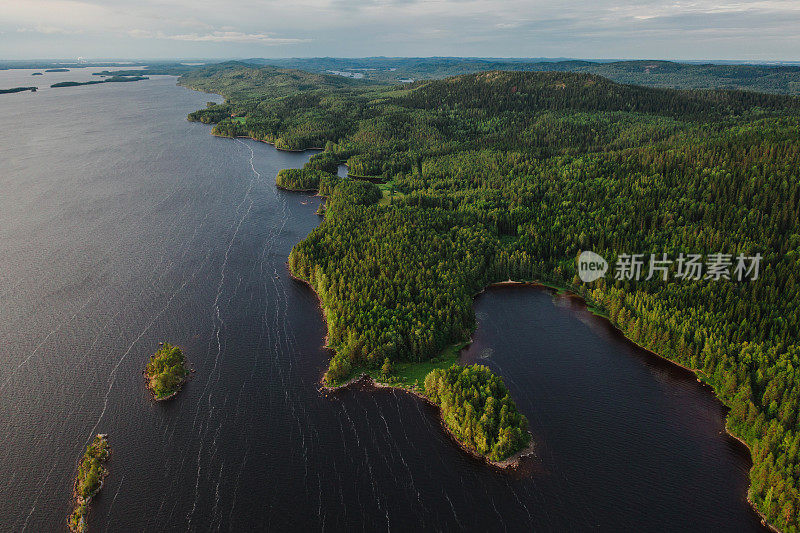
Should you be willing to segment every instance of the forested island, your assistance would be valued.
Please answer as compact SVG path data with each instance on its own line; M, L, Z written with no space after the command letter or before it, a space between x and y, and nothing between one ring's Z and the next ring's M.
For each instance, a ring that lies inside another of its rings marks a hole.
M53 88L70 87L88 85L93 85L105 83L124 82L131 82L149 79L148 77L142 76L114 76L100 80L94 80L82 82L72 81L67 81L55 83L49 87Z
M225 95L227 101L192 113L188 118L214 124L215 135L251 137L295 149L325 146L305 167L309 172L283 174L282 184L307 189L317 183L327 202L323 222L290 252L291 273L312 285L320 298L334 355L324 380L336 385L364 372L421 388L419 377L406 381L417 367L435 375L453 364L447 351L467 340L475 326L472 297L488 285L502 280L541 281L579 293L633 341L696 372L729 408L727 429L750 448L753 461L748 498L771 524L785 531L798 531L800 435L797 428L800 403L800 317L794 303L800 299L800 102L796 97L726 90L672 90L623 85L593 74L561 72L485 72L397 86L276 68L229 63L186 73L182 85ZM758 279L674 279L677 264L668 266L673 279L616 279L612 273L588 286L578 280L575 259L580 251L593 250L613 263L621 253L763 255ZM346 161L353 175L381 178L385 186L333 176L333 162ZM466 410L466 395L454 394L447 405ZM474 416L453 419L458 428Z
M52 68L50 69L46 69L45 72L51 73L64 72L68 72L71 70L67 68Z
M37 91L37 87L32 86L30 87L19 87L8 89L0 89L0 94L5 94L23 92L28 91L32 92L36 92Z
M110 453L107 436L103 434L98 434L89 445L79 463L74 489L75 507L68 519L68 525L70 530L75 533L85 533L87 529L87 518L91 501L102 488L104 478L108 475L108 471L105 465L109 457Z
M173 398L179 391L191 372L184 354L180 347L165 343L151 357L145 369L144 374L148 389L153 395L154 399L158 401Z

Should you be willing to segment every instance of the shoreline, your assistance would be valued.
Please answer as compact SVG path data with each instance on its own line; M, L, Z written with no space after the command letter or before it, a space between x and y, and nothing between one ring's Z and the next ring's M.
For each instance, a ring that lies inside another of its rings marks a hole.
M771 531L775 533L784 533L779 528L770 523L766 516L756 507L750 496L750 487L748 484L748 492L746 496L746 500L750 506L760 518L762 524ZM752 463L752 451L747 443L741 438L733 434L728 427L727 421L727 417L726 415L725 434L739 443L743 448L747 450ZM752 465L750 469L752 471Z
M324 148L314 147L304 148L300 149L282 148L276 146L276 142L259 139L255 138L251 136L243 135L232 136L215 134L212 129L211 135L219 138L242 139L247 139L267 144L273 147L278 151L294 153L302 153L308 151L324 151Z
M321 300L318 294L314 289L310 282L296 276L292 272L287 260L285 264L287 269L288 275L291 279L304 285L312 291L316 298L325 326L325 335L323 339L323 348L328 350L335 351L335 349L329 345L328 326L327 316ZM320 381L321 386L327 387L324 383L325 374L324 373ZM349 384L355 381L360 378L354 378L347 382Z
M206 124L212 127L211 135L220 138L226 138L235 139L239 138L244 139L249 139L258 142L262 142L271 145L277 150L285 152L292 152L301 153L310 150L315 150L324 151L324 148L312 147L301 149L289 149L276 147L274 142L254 138L250 136L234 136L220 135L213 133L214 122ZM177 86L201 93L215 95L223 99L223 103L228 101L227 97L222 94L193 87L189 85L180 84L181 75L178 75ZM186 119L192 122L203 122L196 120L192 120Z
M394 389L412 395L437 411L439 422L444 431L456 445L460 449L471 457L501 470L515 470L521 465L523 458L535 456L535 445L532 433L528 432L531 438L529 445L501 461L494 461L474 450L459 440L449 427L445 423L441 408L419 391L403 386L390 384L377 381L370 375L362 373L339 385L329 386L324 383L324 376L320 380L320 386L318 390L322 393L335 393L352 387L356 385L363 385L375 389Z
M8 89L0 89L0 94L14 94L22 92L37 92L38 87L30 86L24 87L15 87Z
M582 306L583 310L589 313L595 318L603 322L615 332L659 362L665 363L693 376L702 387L707 388L717 402L729 411L730 409L717 395L713 388L699 377L704 375L703 371L690 368L648 349L632 340L607 317L593 311L584 297L566 288L558 288L538 281L517 281L510 279L487 285L473 296L473 300L491 288L514 288L529 287L576 301ZM421 399L438 410L440 422L447 433L459 447L470 455L500 469L515 468L519 466L521 459L535 454L535 446L532 439L529 446L501 462L494 462L466 447L453 435L441 416L441 409L419 392L406 387L380 383L365 372L337 386L329 386L324 383L324 374L320 381L320 392L333 393L360 384L366 384L374 388L390 388L408 393ZM750 496L750 488L749 473L753 467L752 450L744 439L732 433L728 425L727 413L724 419L724 434L747 451L748 458L751 464L748 470L748 489L745 498L751 508L759 518L763 526L775 533L784 533L772 524L756 506ZM465 347L473 342L471 335ZM313 290L309 283L303 282Z
M276 188L287 192L304 193L309 194L318 192L318 189L299 189L291 188L279 185L276 182ZM314 196L320 196L317 194L311 194Z
M318 390L320 394L335 393L359 384L370 386L374 389L392 389L401 391L416 397L437 410L439 422L445 432L459 448L471 456L501 470L515 469L519 467L523 458L535 455L535 444L532 433L527 431L531 439L529 445L501 461L493 461L461 442L446 424L440 407L419 391L409 387L379 382L366 373L357 374L342 384L331 386L325 383L326 372L320 377ZM328 343L327 317L322 302L317 293L309 282L294 275L286 262L287 269L290 279L303 284L311 290L315 296L326 328L326 334L323 340L323 348L328 350L335 351Z

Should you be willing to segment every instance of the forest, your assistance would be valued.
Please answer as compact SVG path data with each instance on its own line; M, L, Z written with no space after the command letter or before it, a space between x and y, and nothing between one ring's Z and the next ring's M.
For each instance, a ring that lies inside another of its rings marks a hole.
M317 191L320 186L320 180L330 174L317 169L305 168L303 169L284 169L279 172L276 177L276 182L277 186L285 189L297 191Z
M516 407L501 379L484 366L480 365L461 366L454 365L447 369L437 369L430 372L425 379L425 390L428 397L441 408L444 422L458 440L477 452L493 461L499 461L524 448L530 443L531 437L527 430L527 419L517 411Z
M750 500L773 525L785 531L798 531L800 460L800 379L800 314L797 310L800 266L800 113L796 97L752 92L657 89L619 84L595 75L560 72L486 72L393 86L275 68L231 65L191 72L182 84L223 94L227 100L190 114L190 119L214 124L215 135L245 135L295 149L324 148L306 167L330 173L333 163L347 162L353 175L379 178L396 193L388 203L375 184L321 174L319 190L328 200L324 221L292 251L289 262L292 272L311 283L321 298L329 329L329 343L336 351L328 372L334 382L362 367L377 369L386 361L429 361L448 346L467 340L476 325L471 298L488 284L504 280L538 280L567 288L583 296L634 342L696 371L730 410L727 422L730 432L748 444L752 457ZM612 262L622 253L760 254L764 257L758 279L636 280L604 278L588 286L576 277L576 256L583 250L593 250Z

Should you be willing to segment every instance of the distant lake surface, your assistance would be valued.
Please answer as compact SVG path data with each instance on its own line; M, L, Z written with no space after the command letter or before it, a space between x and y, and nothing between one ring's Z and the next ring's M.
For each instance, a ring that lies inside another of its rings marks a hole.
M285 262L291 248L316 226L319 198L276 190L273 179L281 168L302 166L310 154L280 152L261 142L213 138L207 125L186 122L186 114L220 98L175 86L175 77L154 76L151 80L0 95L0 226L0 494L0 531L64 531L78 456L95 432L108 433L112 451L109 476L89 515L91 531L429 531L641 531L646 530L757 531L762 526L745 500L749 459L740 446L724 435L722 406L691 377L636 348L570 301L536 289L490 289L476 300L479 327L463 360L485 363L504 376L522 412L529 417L538 455L516 473L498 472L462 453L442 430L436 411L416 399L396 391L355 389L325 396L316 389L331 353L321 347L325 333L316 297L308 288L288 278ZM154 404L145 388L141 370L161 340L182 345L196 372L176 399ZM0 88L85 79L89 71L30 76L31 71L0 71Z
M51 88L50 86L55 83L71 81L81 82L94 81L101 81L106 78L93 74L102 71L131 70L138 70L143 67L122 66L116 67L103 67L69 68L67 72L46 72L47 69L16 69L0 70L0 89L10 89L16 87L36 86L38 91L64 90L66 88ZM1 108L8 104L5 100L0 103ZM41 75L32 75L35 73L41 73Z

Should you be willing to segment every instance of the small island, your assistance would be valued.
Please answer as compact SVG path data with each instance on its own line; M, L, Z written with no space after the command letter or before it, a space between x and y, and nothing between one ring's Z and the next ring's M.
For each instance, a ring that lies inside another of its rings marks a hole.
M110 454L110 452L106 434L98 434L87 448L80 462L74 487L75 507L68 519L68 528L75 533L85 533L87 529L87 519L90 503L102 487L104 479L108 473L105 464Z
M44 71L46 72L68 72L71 70L67 68L52 68L54 69L48 69Z
M38 87L14 87L16 88L6 89L0 89L0 94L16 93L21 92L27 91L36 92L37 88Z
M44 74L40 72L35 72L30 75L36 76L40 76Z
M188 363L180 347L164 343L150 359L144 372L147 386L156 401L166 400L172 398L178 393L190 374Z

